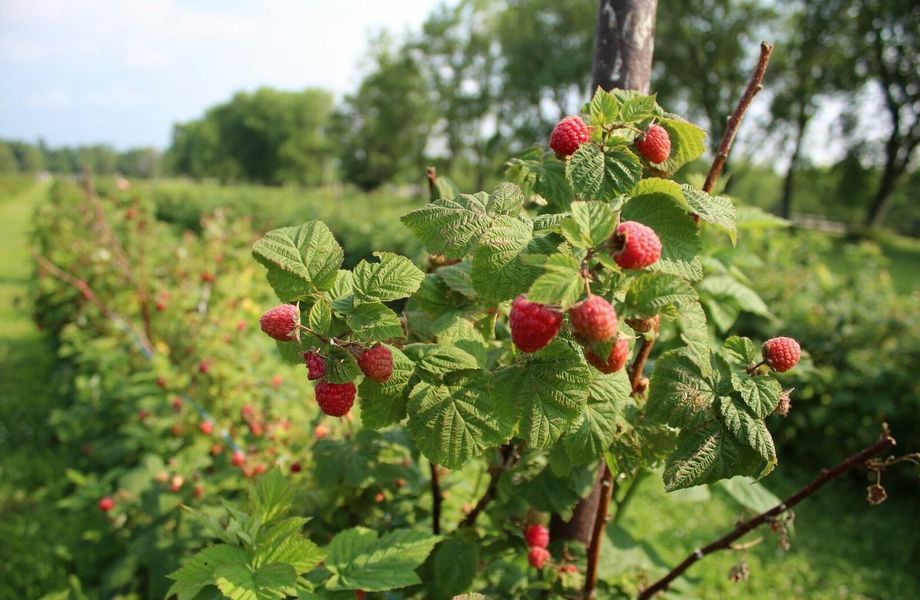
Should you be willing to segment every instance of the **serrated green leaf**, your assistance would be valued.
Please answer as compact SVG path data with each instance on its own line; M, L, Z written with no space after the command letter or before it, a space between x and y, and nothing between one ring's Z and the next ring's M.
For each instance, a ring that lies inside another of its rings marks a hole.
M660 272L647 272L639 275L629 283L625 300L626 306L638 315L648 317L656 315L667 306L680 306L697 301L697 293L687 281L677 276Z
M487 213L485 204L479 196L462 194L456 198L438 200L403 216L401 220L426 247L433 254L442 254L447 258L461 258L471 251L481 236L491 225L493 217Z
M499 370L493 380L494 398L513 405L516 401L520 415L520 434L531 446L541 448L550 446L567 430L583 409L587 400L587 387L592 378L589 368L576 350L561 340L556 340L545 349L530 356L527 361Z
M444 384L419 383L411 391L407 409L409 415L408 428L413 440L419 448L431 461L449 468L457 468L489 447L497 446L509 437L514 425L514 403L490 396L488 388L490 378L483 371L465 371L452 373L444 377Z
M733 245L737 243L737 225L735 208L730 199L724 196L712 196L687 184L681 186L685 197L692 210L704 221L714 225L727 232Z
M592 248L605 242L612 234L616 225L616 216L606 203L594 201L588 202L572 202L570 209L572 222L576 225L579 236L576 240L568 239L580 248Z
M331 327L332 315L332 306L330 300L325 295L321 297L311 306L307 316L307 325L311 331L323 336L327 336Z
M346 270L339 270L336 275L334 283L332 287L329 291L329 295L333 300L345 297L353 294L354 287L353 278L353 272Z
M441 538L422 532L402 529L393 531L377 539L376 532L360 527L341 532L331 541L325 565L333 574L326 586L330 589L359 589L369 592L387 591L422 583L415 571L425 560Z
M279 563L292 566L297 574L304 574L314 569L324 558L324 552L314 543L299 534L282 537L259 546L251 563L254 568L258 568L275 563Z
M277 468L272 470L259 477L251 488L249 501L252 514L263 523L268 523L286 513L290 510L293 499L293 488Z
M361 372L353 355L348 351L338 346L330 346L327 353L327 368L326 379L331 383L341 384L355 381L360 376Z
M718 482L718 483L735 501L757 514L767 511L781 504L782 500L771 492L767 488L750 477L738 476Z
M471 278L474 288L481 299L487 302L500 302L514 297L526 291L539 273L538 269L522 260L521 254L532 238L532 224L529 219L498 216L488 231L483 234L479 245L474 252L471 269Z
M707 277L697 284L697 289L701 294L705 294L713 298L717 304L731 303L741 310L770 319L772 315L765 303L755 291L729 275L714 275Z
M616 373L608 375L600 374L592 375L592 381L589 390L589 398L585 408L562 439L566 454L574 465L585 464L602 456L612 443L622 421L621 406L631 394L632 389L624 369Z
M374 254L380 261L376 263L371 263L363 259L354 269L354 294L357 300L363 302L386 302L408 297L417 291L424 277L424 273L415 266L409 259L390 252L375 252Z
M624 123L632 123L650 117L657 107L656 96L654 95L637 95L627 98L623 103L620 112L619 120Z
M719 397L719 410L724 426L734 437L737 441L751 448L762 458L769 463L776 464L776 454L773 440L763 420L755 417L748 412L741 400L731 397Z
M769 375L751 377L745 373L735 372L732 375L732 385L739 392L744 403L752 414L759 418L764 418L773 413L779 402L779 397L782 389L779 383Z
M757 230L783 228L790 226L790 222L777 216L767 212L757 207L749 206L740 206L736 208L737 224L739 229Z
M652 375L647 410L648 416L658 422L681 428L693 428L713 418L712 405L715 400L715 395L710 383L704 376L700 367L684 348L664 354L656 361Z
M619 121L620 113L623 101L613 94L599 87L598 87L588 106L588 110L590 117L591 125L598 128L613 124Z
M435 176L434 184L430 190L430 201L434 202L440 199L449 199L454 198L461 193L458 187L449 177L442 175Z
M747 367L756 361L757 357L757 350L755 345L749 338L745 337L731 336L724 342L724 349L726 353L732 360L741 365Z
M705 152L705 143L706 133L700 128L686 121L675 118L659 118L659 124L668 132L671 143L671 152L669 158L662 164L657 167L669 174L673 174L684 165L697 159Z
M217 568L227 565L245 565L249 560L249 554L242 547L220 544L202 550L184 562L181 568L167 576L175 581L168 591L167 596L177 595L179 600L191 600L206 586L215 584L214 572Z
M640 180L642 173L642 165L638 157L625 147L618 147L605 152L604 163L604 179L600 196L603 200L613 200L622 194L628 193Z
M289 227L272 230L255 242L252 249L255 259L266 267L268 281L279 298L286 303L305 299L312 294L330 289L333 285L344 258L343 251L325 224L318 221L310 221L298 227Z
M564 311L576 303L585 289L585 282L581 274L579 261L573 256L559 253L549 256L543 264L544 272L534 281L528 292L528 299L533 302L548 304L559 304Z
M470 261L463 261L438 268L436 272L437 276L449 287L454 291L459 293L471 299L475 299L477 295L472 283L471 270L472 265Z
M705 483L713 483L723 477L728 465L736 461L736 445L728 438L719 422L709 421L700 427L682 431L678 438L677 449L667 458L663 477L666 491L686 488Z
M566 165L566 177L573 190L576 197L585 200L600 199L605 175L605 161L603 152L595 144L587 143L581 145L569 159Z
M677 206L667 194L658 193L637 195L625 205L621 214L622 220L638 221L652 228L661 240L662 252L660 260L649 268L680 276L691 281L697 281L703 277L702 265L697 255L700 251L699 230L688 213Z
M457 371L476 370L480 366L475 356L458 347L431 344L424 346L417 359L417 369L433 377L435 381L440 381L446 374ZM409 351L410 347L405 348Z
M678 319L682 340L687 346L688 355L701 369L703 374L708 375L710 371L710 361L711 347L710 334L707 324L705 312L699 302L693 302L682 306L679 312Z
M487 211L492 214L500 215L515 216L519 215L523 207L524 199L523 193L519 187L513 183L503 182L497 186L494 192L490 195L487 207Z
M407 387L416 365L399 349L388 345L393 358L393 369L390 378L382 383L378 383L366 377L359 386L362 425L369 429L380 429L401 421L406 415L406 404L408 397Z
M232 600L280 600L290 595L296 594L296 582L297 576L293 566L285 564L269 564L257 570L247 565L224 565L215 570L215 582L223 595Z
M456 535L443 541L437 545L431 557L431 576L430 581L426 581L428 592L427 597L437 600L443 598L453 598L457 594L469 588L472 584L478 570L479 553L477 541L473 535L462 536Z
M395 339L404 337L403 327L397 314L386 306L378 302L357 305L346 321L354 336L357 340L368 343L391 339Z

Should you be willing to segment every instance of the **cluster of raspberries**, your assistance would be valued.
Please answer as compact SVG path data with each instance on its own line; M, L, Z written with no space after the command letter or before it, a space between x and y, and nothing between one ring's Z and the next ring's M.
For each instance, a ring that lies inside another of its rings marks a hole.
M578 116L567 116L560 121L552 131L549 144L556 156L563 160L576 152L581 145L589 141L591 137L591 128ZM670 157L671 149L671 141L667 130L659 125L652 123L634 141L634 146L639 155L650 163L657 165L665 162Z
M345 416L353 406L357 388L353 382L333 383L326 380L327 368L327 360L314 349L302 353L309 380L318 380L315 389L315 396L320 409L327 415L338 417ZM260 319L260 326L263 332L278 341L299 341L300 321L300 312L297 304L281 304L266 312ZM365 376L374 381L380 383L387 381L392 374L393 360L391 350L378 342L369 349L350 344L349 349L354 352L358 365Z

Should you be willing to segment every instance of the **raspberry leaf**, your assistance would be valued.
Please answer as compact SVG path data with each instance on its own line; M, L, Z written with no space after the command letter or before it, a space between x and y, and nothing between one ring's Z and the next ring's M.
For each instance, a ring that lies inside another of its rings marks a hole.
M572 424L569 430L563 437L563 446L568 457L574 465L583 464L593 461L610 447L623 420L621 414L622 405L631 393L631 386L624 369L611 375L598 374L593 376L589 391L589 397L585 409Z
M702 424L712 418L712 405L715 400L715 395L712 384L704 377L701 369L683 348L665 354L656 361L651 380L652 382L647 407L648 416L658 422L681 428L691 428Z
M737 311L744 311L771 319L772 314L766 304L754 290L739 281L731 275L714 275L707 277L697 284L696 288L707 307L711 309L711 313L716 324L723 332L731 327L737 317ZM725 318L716 318L724 312Z
M374 256L378 258L379 262L373 263L363 260L354 268L354 294L357 300L364 302L371 302L375 301L386 302L407 297L417 291L424 277L424 273L420 270L408 259L393 253L385 252L375 252Z
M649 317L656 315L667 306L677 307L697 301L697 293L687 281L677 276L659 272L650 272L641 274L630 282L625 299L625 304L628 309L638 315Z
M605 173L604 154L596 144L587 143L581 145L578 149L570 158L566 166L566 176L577 198L584 199L600 199Z
M657 108L656 95L636 95L628 98L624 101L620 110L619 120L625 123L631 123L643 120L651 117Z
M331 383L341 384L355 381L361 374L360 368L352 354L343 348L336 346L329 346L327 353L327 370L325 378Z
M219 544L202 550L185 562L181 568L167 576L175 581L167 593L167 597L176 594L179 600L191 600L204 588L210 585L215 585L214 575L216 570L227 565L237 565L242 567L248 563L250 559L249 553L241 547L224 544Z
M623 105L623 101L612 93L598 87L593 97L588 106L588 112L590 116L590 124L597 129L613 123L619 119L621 109Z
M532 238L532 222L527 218L503 216L498 216L484 235L473 256L471 268L471 278L474 288L481 299L486 302L498 302L510 299L527 290L539 273L538 269L524 261L521 254Z
M727 355L736 363L746 367L756 361L758 357L757 349L753 342L747 337L731 336L725 342L723 347Z
M408 397L408 385L416 365L400 350L391 346L386 346L390 349L393 359L393 370L389 379L382 383L378 383L366 377L358 387L360 399L362 425L369 429L380 429L399 422L406 417L406 404Z
M718 227L727 233L733 245L737 243L737 220L735 208L730 199L724 196L712 196L703 191L684 183L681 188L688 203L692 209L701 219Z
M297 575L293 567L288 564L275 563L256 569L248 565L238 565L234 564L219 566L215 571L215 582L218 588L225 597L232 598L284 598L290 595L296 595L296 581Z
M779 397L782 390L781 385L770 376L759 376L751 377L746 372L733 372L732 381L733 387L739 392L745 404L754 416L762 418L772 414L779 402Z
M700 243L698 229L690 216L673 202L670 196L659 192L638 194L624 206L621 220L637 221L652 228L661 240L662 246L661 259L649 268L680 276L690 281L699 281L703 275L702 265L697 255L700 250Z
M720 397L719 402L719 409L721 418L727 430L731 432L735 439L751 448L762 458L770 464L776 464L776 454L773 440L762 419L757 418L751 414L740 400L732 397Z
M582 412L587 401L587 387L591 377L589 368L575 349L564 341L556 340L545 349L534 354L528 361L500 369L492 380L495 398L511 404L517 402L520 419L520 435L533 447L544 448L553 444Z
M607 200L614 200L618 195L628 193L640 180L642 173L642 166L639 158L625 147L619 147L605 152L604 163L604 169L605 175L601 191L600 198Z
M523 207L524 198L521 190L516 184L505 182L498 185L495 190L490 196L486 209L490 214L511 216L513 217L519 215Z
M351 329L353 335L358 341L371 342L405 337L402 324L397 314L391 309L379 302L373 302L356 306L353 311L347 318L346 322Z
M407 406L409 416L408 427L414 441L424 455L434 462L450 468L459 468L467 461L490 447L497 446L510 436L514 425L513 403L493 396L489 394L489 375L479 370L449 373L442 384L421 382L412 389Z
M677 322L680 329L682 341L687 345L685 349L689 358L701 368L703 375L708 376L710 372L710 358L711 348L710 335L705 312L700 302L692 302L681 306L678 316Z
M485 211L488 198L483 195L462 194L453 199L442 199L404 215L401 220L426 247L433 254L442 254L447 258L461 258L473 249L478 240L490 227L493 217Z
M359 589L369 592L387 591L422 583L415 571L426 559L441 537L419 531L403 529L393 531L379 538L376 532L362 527L358 527L339 532L329 545L325 566L333 574L325 586L333 590L348 590Z
M572 244L578 247L588 249L604 243L612 234L616 225L616 217L607 204L595 201L589 202L573 202L571 206L571 216L566 222L571 223L575 227L563 228L563 233ZM577 231L577 236L569 235Z
M765 462L754 450L738 442L728 430L718 421L712 419L699 427L682 431L678 437L676 450L669 455L665 462L664 480L666 492L713 482L736 475L745 475L756 474L763 470Z
M441 267L436 271L436 275L449 287L453 290L471 299L475 299L477 294L473 286L471 272L472 265L470 261L462 261L458 263Z
M322 296L311 306L307 316L307 326L315 333L325 336L329 335L332 322L332 306L330 301L327 296Z
M253 255L267 270L267 280L279 298L286 303L305 299L313 293L330 289L334 284L344 256L343 251L325 224L318 221L310 221L298 227L287 227L269 231L253 245Z
M528 292L528 297L531 301L546 304L559 304L562 310L566 310L578 301L584 289L584 280L581 275L579 261L573 256L559 253L549 256L543 265L544 273L537 278L531 286Z

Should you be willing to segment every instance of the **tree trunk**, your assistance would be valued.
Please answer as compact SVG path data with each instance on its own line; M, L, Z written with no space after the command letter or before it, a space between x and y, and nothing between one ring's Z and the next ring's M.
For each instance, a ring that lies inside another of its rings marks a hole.
M782 217L786 219L790 219L793 194L794 190L794 179L800 158L806 126L808 120L804 113L804 104L800 109L798 118L794 149L784 178L780 211Z
M592 93L599 87L608 90L613 88L632 89L645 93L649 91L654 40L657 0L599 0L598 7L593 64L593 80ZM568 522L554 514L551 520L551 535L553 539L577 540L587 547L591 540L601 494L601 482L604 466L602 462L597 474L594 486L590 494L576 505L572 518Z
M894 157L888 157L884 169L881 180L868 211L865 223L867 227L879 227L883 225L886 216L899 178L902 172L895 163Z

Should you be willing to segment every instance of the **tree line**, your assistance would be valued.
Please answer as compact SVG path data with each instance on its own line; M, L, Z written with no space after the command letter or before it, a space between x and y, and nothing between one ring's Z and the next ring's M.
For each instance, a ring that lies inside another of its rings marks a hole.
M314 89L292 92L265 88L241 94L207 110L200 119L175 125L171 145L158 168L167 173L271 184L319 185L339 179L368 190L392 183L418 182L426 165L433 164L467 189L482 189L500 172L505 158L543 140L559 117L575 112L590 94L591 60L598 3L587 0L462 0L436 8L418 31L397 38L384 32L373 38L359 87L336 103L329 92ZM690 11L683 0L659 0L652 89L661 102L708 126L713 152L755 59L759 40L768 39L776 45L763 96L770 109L753 124L749 156L735 155L728 186L740 185L746 160L770 166L757 172L780 181L772 197L758 200L784 216L840 205L862 214L852 219L874 227L883 223L894 205L898 224L920 229L920 208L915 197L917 144L920 140L920 68L917 63L920 4L910 0L697 0ZM844 158L834 165L815 165L807 151L809 146L828 146ZM817 115L827 105L840 108L832 127ZM112 166L113 158L83 151L99 165Z
M108 145L100 144L69 147L50 147L42 140L35 144L17 140L0 140L0 174L19 173L35 173L45 171L67 174L78 174L86 170L103 175L120 174L131 177L152 178L162 174L162 152L152 147L141 147L120 151Z

